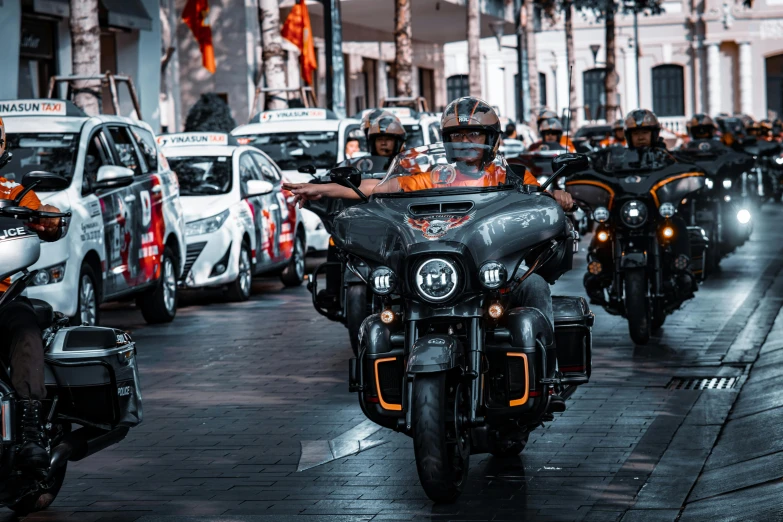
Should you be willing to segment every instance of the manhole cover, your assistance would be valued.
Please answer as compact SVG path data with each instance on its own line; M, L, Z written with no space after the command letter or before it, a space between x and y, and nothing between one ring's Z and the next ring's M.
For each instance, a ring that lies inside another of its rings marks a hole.
M716 389L732 389L736 384L738 379L735 377L719 377L693 378L673 377L667 386L667 389L674 390L693 390Z

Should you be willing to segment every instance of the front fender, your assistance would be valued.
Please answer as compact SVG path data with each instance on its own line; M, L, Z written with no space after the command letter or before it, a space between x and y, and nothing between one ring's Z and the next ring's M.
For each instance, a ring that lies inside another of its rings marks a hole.
M442 335L428 335L420 338L415 342L411 350L406 370L408 374L434 373L451 370L459 365L462 353L459 342L450 336Z

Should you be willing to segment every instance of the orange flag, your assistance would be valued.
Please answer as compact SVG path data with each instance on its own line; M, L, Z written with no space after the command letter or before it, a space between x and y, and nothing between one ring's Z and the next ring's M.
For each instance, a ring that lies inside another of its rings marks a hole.
M281 36L295 45L300 51L300 59L302 70L302 75L308 85L312 85L312 73L317 67L317 61L315 52L314 43L309 14L304 0L298 0L287 17L281 32Z
M209 20L209 7L208 0L188 0L182 14L182 19L192 32L199 45L202 56L202 64L210 73L214 74L216 70L211 28Z

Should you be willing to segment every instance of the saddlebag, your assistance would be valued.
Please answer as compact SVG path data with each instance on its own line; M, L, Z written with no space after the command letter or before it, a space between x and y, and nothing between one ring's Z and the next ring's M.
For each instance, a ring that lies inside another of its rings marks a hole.
M594 315L590 310L587 302L583 297L567 296L553 296L552 301L555 326L555 337L556 351L559 370L562 374L562 382L566 385L574 385L588 383L591 372L591 328L594 322Z
M705 277L705 265L707 257L707 248L717 248L717 245L711 245L709 238L703 228L696 226L688 226L689 237L691 252L691 270L698 281L703 281Z
M126 332L110 328L80 326L60 329L47 347L45 372L48 397L52 399L57 396L56 414L60 417L77 423L102 429L113 429L119 427L134 427L142 421L142 400L136 358L135 344Z

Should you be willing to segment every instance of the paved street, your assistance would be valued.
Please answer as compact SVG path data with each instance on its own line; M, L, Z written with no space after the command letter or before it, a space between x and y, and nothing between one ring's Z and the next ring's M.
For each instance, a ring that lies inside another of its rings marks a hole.
M354 395L347 392L348 331L314 313L307 289L284 290L276 279L256 281L252 301L233 305L207 293L188 296L173 325L147 326L132 305L113 305L103 314L103 323L129 329L138 343L145 407L145 420L122 444L70 466L63 490L52 508L27 520L251 521L449 520L579 520L612 521L782 520L783 476L783 392L773 384L783 378L783 318L779 314L783 300L783 207L767 205L750 242L722 262L722 272L705 283L692 301L674 314L647 347L633 347L624 320L595 308L593 379L568 401L568 410L533 435L520 458L502 460L483 455L472 456L469 486L458 504L436 507L425 496L418 483L410 439L384 429L367 435L365 440L385 442L359 454L297 472L303 442L334 439L358 426L347 438L365 438L363 419ZM672 390L673 378L726 377L730 390ZM579 264L553 288L555 294L583 293L584 254L579 254Z

